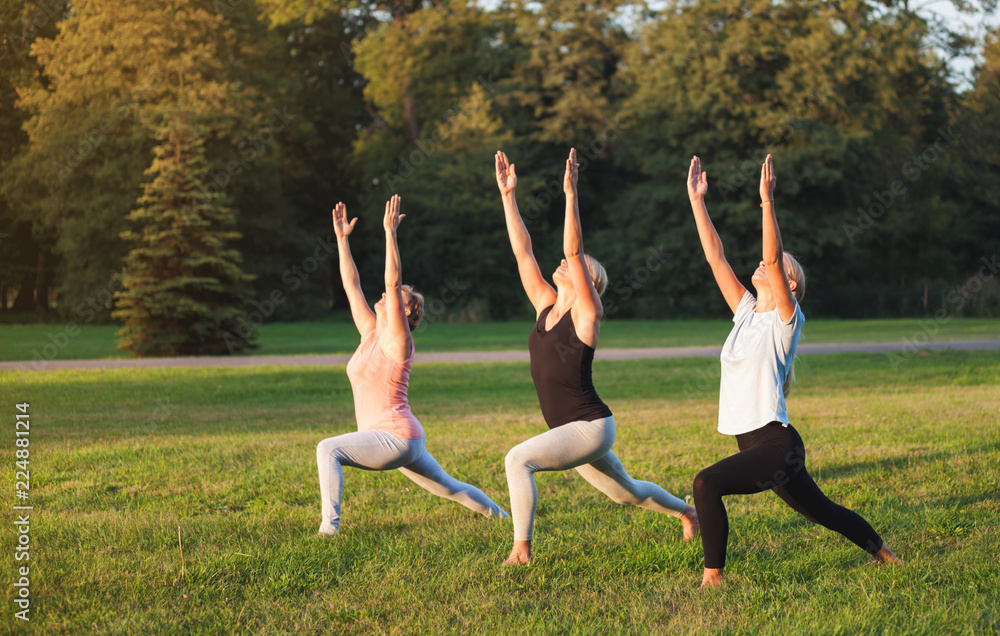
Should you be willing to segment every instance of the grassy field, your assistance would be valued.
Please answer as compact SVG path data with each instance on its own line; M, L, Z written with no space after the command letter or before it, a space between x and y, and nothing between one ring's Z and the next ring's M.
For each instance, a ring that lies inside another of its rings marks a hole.
M114 332L119 328L112 325L85 325L68 333L64 324L0 325L0 361L34 360L38 354L50 360L66 360L126 357L115 349ZM941 324L914 319L868 320L806 320L802 343L899 341L903 338L925 337L924 325L933 330L934 341L1000 338L1000 323L992 319L965 319L953 318ZM732 327L731 320L711 320L643 321L607 321L602 328L601 343L602 348L629 348L721 345ZM352 324L346 319L337 321L264 324L260 329L259 347L244 353L252 355L324 354L350 354L357 347L359 337ZM531 323L526 322L426 324L415 335L416 346L421 352L449 351L526 350Z
M354 430L350 389L342 367L0 372L0 408L5 409L3 487L14 506L14 404L30 403L31 623L21 627L8 595L1 629L6 632L78 634L325 634L466 633L514 634L783 633L980 633L1000 630L1000 518L1000 356L993 352L944 352L919 355L894 369L884 355L803 356L788 408L808 447L808 468L831 498L864 514L907 564L879 568L848 541L798 517L771 494L727 499L732 526L727 584L722 590L700 593L701 542L683 543L674 518L613 504L572 472L541 474L534 565L513 570L500 567L512 541L510 522L485 520L456 504L430 496L396 472L374 473L347 469L342 535L322 542L311 538L320 522L314 446L321 438ZM697 470L735 451L735 441L716 433L717 361L683 359L596 363L596 385L617 416L619 431L615 449L632 475L687 496ZM412 375L412 406L429 432L428 449L452 475L477 485L507 509L502 459L512 445L544 430L526 364L424 365ZM8 556L0 573L4 590L14 590L15 561ZM11 553L16 531L8 521L0 532Z

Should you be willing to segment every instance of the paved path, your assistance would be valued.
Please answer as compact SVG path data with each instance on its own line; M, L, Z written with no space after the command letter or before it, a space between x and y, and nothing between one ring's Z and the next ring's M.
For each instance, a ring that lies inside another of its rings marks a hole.
M83 360L10 362L0 363L0 370L108 369L186 367L236 367L270 365L296 366L309 365L316 366L345 365L350 355L277 355L273 356L240 356ZM913 352L918 349L934 350L953 349L976 350L1000 350L1000 340L965 340L959 341L926 343L918 347L904 342L801 344L796 352L802 355L856 352L867 353ZM684 357L718 357L721 346L633 349L598 349L595 358L601 360L654 359ZM415 363L528 362L528 351L488 351L475 352L417 353Z

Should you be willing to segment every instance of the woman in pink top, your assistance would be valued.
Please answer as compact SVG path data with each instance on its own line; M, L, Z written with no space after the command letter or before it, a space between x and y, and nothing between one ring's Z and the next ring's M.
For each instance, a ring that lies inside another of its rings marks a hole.
M401 282L396 230L403 215L399 214L400 197L394 195L386 206L383 226L386 234L385 293L371 311L363 295L357 270L350 252L348 237L358 219L347 221L345 204L339 202L333 212L333 223L338 242L340 270L355 324L361 335L361 343L346 367L353 391L358 431L323 440L316 447L322 503L322 520L319 536L335 535L339 530L344 465L369 470L398 470L418 485L434 494L457 502L488 517L508 517L506 513L479 489L456 480L443 471L435 459L425 451L424 429L411 412L407 400L407 388L414 350L411 333L419 323L423 312L423 297Z

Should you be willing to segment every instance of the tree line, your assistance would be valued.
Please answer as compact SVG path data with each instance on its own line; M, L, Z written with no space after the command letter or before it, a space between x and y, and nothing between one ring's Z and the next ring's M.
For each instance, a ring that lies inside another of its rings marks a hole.
M338 200L360 221L352 238L363 283L374 298L381 279L380 212L390 194L399 193L408 219L399 233L403 274L434 303L431 319L498 320L530 316L509 251L491 158L502 148L519 167L519 202L543 270L558 265L563 202L558 185L567 150L576 146L581 158L580 205L586 249L605 264L611 279L605 301L611 319L726 315L702 258L683 185L690 156L698 153L710 178L709 208L737 274L747 282L760 256L760 215L755 196L762 157L773 153L778 177L777 210L786 247L803 261L811 290L802 305L812 315L851 317L946 314L996 316L1000 311L996 258L1000 247L1000 43L994 30L978 40L922 17L904 1L689 0L650 5L622 0L504 2L495 7L450 0L178 0L13 2L1 8L0 134L0 297L4 311L54 313L77 322L118 319L131 350L193 352L239 349L262 321L318 317L346 305L329 247L330 211ZM958 81L947 57L977 55L969 81Z

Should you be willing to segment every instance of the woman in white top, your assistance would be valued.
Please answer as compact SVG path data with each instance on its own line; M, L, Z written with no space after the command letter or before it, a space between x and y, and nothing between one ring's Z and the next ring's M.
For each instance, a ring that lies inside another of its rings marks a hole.
M701 471L694 480L694 499L699 514L705 559L702 587L721 585L728 534L728 521L722 496L736 494L752 494L771 489L801 515L846 537L881 562L900 561L863 517L827 499L805 469L805 446L786 415L785 398L792 379L792 365L804 318L798 303L805 291L805 277L800 264L783 250L773 206L775 182L772 157L768 155L762 167L760 186L763 233L763 259L752 278L756 299L739 281L724 256L723 247L703 202L707 189L707 173L702 172L698 156L692 159L688 180L688 192L703 249L721 291L734 315L734 326L720 354L722 367L718 429L722 434L735 435L740 452Z

